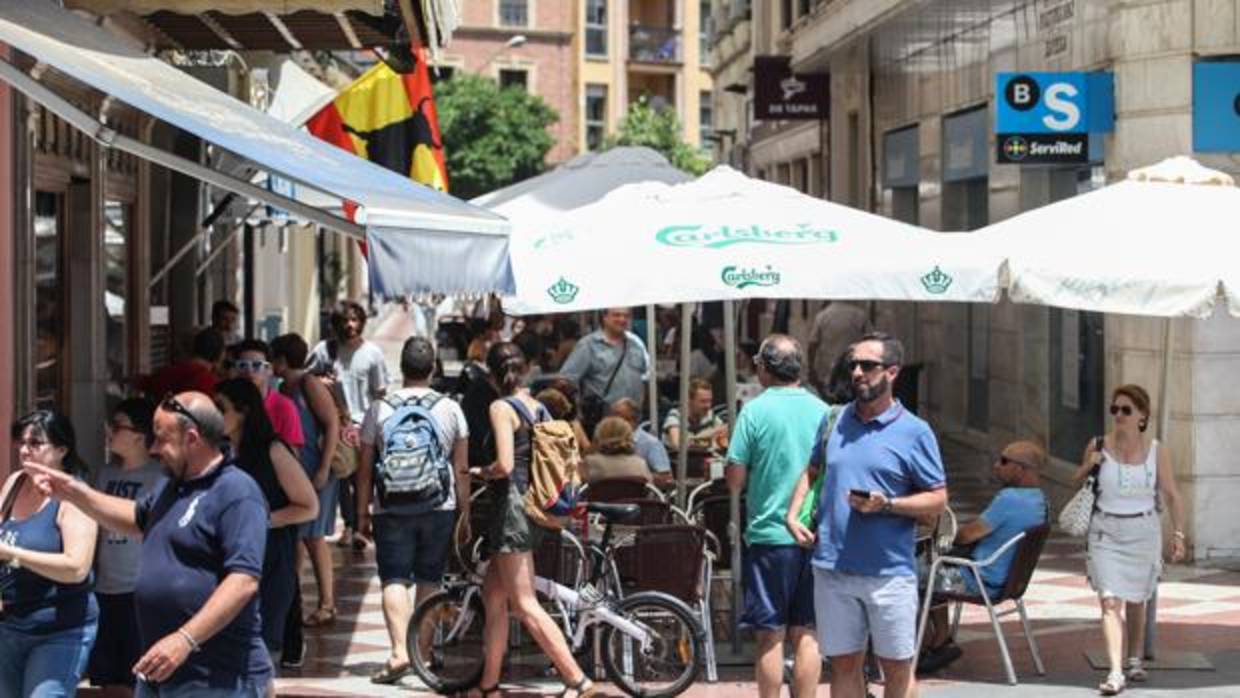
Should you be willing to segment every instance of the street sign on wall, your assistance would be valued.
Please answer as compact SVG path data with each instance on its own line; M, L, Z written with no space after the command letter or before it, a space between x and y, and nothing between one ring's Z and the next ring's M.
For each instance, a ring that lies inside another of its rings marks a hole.
M778 120L826 120L829 114L829 74L824 73L808 74L794 74L791 70L789 56L756 56L754 64L754 118Z
M1114 83L1112 74L1104 72L1026 73L999 73L996 77L996 120L995 124L998 162L1008 164L1061 164L1090 162L1090 135L1113 131L1114 127Z
M1193 151L1198 152L1240 152L1240 61L1212 61L1196 63L1193 68Z

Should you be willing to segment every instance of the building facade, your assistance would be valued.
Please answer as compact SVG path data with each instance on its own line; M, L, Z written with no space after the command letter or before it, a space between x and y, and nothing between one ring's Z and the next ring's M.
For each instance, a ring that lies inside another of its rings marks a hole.
M742 136L743 113L733 116L748 172L800 188L802 152L818 161L819 177L807 176L828 198L942 231L968 231L1123 178L1129 170L1175 155L1191 154L1206 165L1235 174L1240 169L1230 155L1193 153L1193 66L1197 62L1226 60L1240 52L1240 1L1169 0L1127 3L1100 0L824 0L755 0L750 11L755 54L787 54L796 73L830 73L830 111L819 150L810 149L804 123L752 124ZM1172 320L1171 378L1164 384L1161 370L1166 323L1159 319L1086 313L1004 302L994 305L875 304L877 324L906 338L913 362L923 364L920 408L942 433L989 450L1013 438L1032 438L1044 444L1054 460L1045 480L1059 503L1070 493L1069 478L1088 440L1110 427L1105 415L1113 387L1136 382L1151 390L1156 410L1170 410L1166 441L1187 503L1191 549L1198 559L1240 555L1240 523L1227 504L1240 495L1240 470L1230 458L1240 446L1240 397L1226 387L1240 366L1240 323L1221 315L1208 320ZM996 73L1107 71L1114 76L1115 131L1097 136L1086 163L1056 166L996 164ZM716 99L735 99L716 90Z
M684 141L711 149L715 103L712 92L712 80L707 65L710 59L710 2L696 0L584 0L584 11L577 21L579 41L577 85L581 123L576 137L581 151L597 150L607 136L614 133L630 105L644 98L652 106L675 109L682 126Z
M580 103L577 92L578 48L575 32L581 12L580 3L567 0L475 0L461 3L462 23L453 36L452 42L437 62L441 79L457 71L479 74L493 78L503 86L517 86L543 98L559 115L559 121L550 127L555 143L547 157L549 165L562 162L577 154L579 145Z

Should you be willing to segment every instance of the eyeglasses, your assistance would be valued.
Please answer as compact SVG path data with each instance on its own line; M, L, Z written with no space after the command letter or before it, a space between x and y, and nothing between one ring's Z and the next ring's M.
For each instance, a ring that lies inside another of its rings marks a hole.
M166 411L172 412L185 417L193 423L194 427L201 432L202 425L196 416L189 411L184 405L177 400L174 394L168 393L160 403L160 407Z
M1111 415L1116 416L1122 413L1125 416L1131 416L1134 412L1133 406L1112 404L1109 409Z
M850 360L847 364L848 370L851 372L859 368L865 373L869 373L879 368L885 368L889 366L881 361L867 360Z
M48 445L49 441L38 439L26 439L17 441L13 444L19 448L26 448L33 451L39 450Z
M236 360L232 365L238 370L248 372L257 372L262 370L269 366L269 362L262 360Z
M105 421L105 428L109 431L114 432L131 431L129 432L139 433L139 430L135 427L131 425L114 421Z

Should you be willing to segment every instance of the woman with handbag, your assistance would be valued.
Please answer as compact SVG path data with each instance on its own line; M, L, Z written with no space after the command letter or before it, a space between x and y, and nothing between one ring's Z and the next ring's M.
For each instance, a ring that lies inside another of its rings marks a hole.
M1097 494L1087 536L1087 572L1092 587L1099 595L1103 633L1108 654L1109 674L1099 688L1101 695L1118 695L1128 683L1147 681L1147 673L1142 663L1146 619L1145 603L1153 596L1162 568L1162 537L1159 500L1169 506L1173 528L1170 556L1175 563L1183 559L1186 551L1182 507L1169 454L1145 434L1151 414L1149 394L1138 385L1122 385L1113 391L1110 409L1114 422L1113 430L1088 445L1073 481L1079 486L1094 475Z

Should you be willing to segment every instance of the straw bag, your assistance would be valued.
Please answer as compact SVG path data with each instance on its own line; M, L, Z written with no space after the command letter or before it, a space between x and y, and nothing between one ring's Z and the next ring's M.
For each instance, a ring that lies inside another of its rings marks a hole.
M1059 527L1069 535L1075 537L1083 537L1087 534L1095 507L1098 491L1098 483L1100 464L1095 464L1091 470L1089 475L1078 492L1071 498L1061 511L1059 518ZM1103 444L1103 437L1096 437L1095 444L1095 453L1101 453Z

